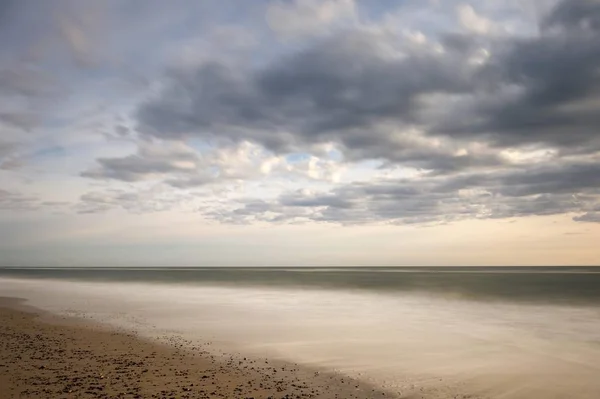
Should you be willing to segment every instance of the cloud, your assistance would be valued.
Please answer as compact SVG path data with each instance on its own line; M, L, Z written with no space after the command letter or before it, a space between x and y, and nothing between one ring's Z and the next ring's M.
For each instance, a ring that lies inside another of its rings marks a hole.
M30 130L36 126L38 121L37 120L37 115L18 112L0 112L0 122L4 123L11 126L25 130Z
M163 176L170 173L193 173L197 168L199 162L199 158L193 149L182 143L154 143L141 141L135 154L119 158L98 158L99 167L83 172L81 176L97 179L110 179L119 180L127 182L133 182L150 179L156 176Z
M487 34L491 32L497 28L492 21L478 14L470 4L462 4L458 5L457 10L458 17L462 27L471 32L479 34Z
M128 156L115 158L101 158L97 160L99 166L83 172L81 176L95 179L116 180L127 182L137 182L149 180L161 180L174 187L181 188L199 186L217 182L255 177L264 171L260 168L264 163L269 162L268 155L260 148L249 143L241 143L237 146L231 147L207 149L201 153L183 142L147 141L138 142L138 148L136 153Z
M269 221L285 221L301 219L317 222L348 224L383 223L403 224L422 223L444 223L467 219L494 219L572 213L579 213L584 215L574 217L574 221L595 221L596 209L600 209L600 165L596 163L575 163L551 166L520 168L484 173L459 174L452 177L426 176L414 179L388 179L342 185L329 191L319 192L300 190L284 194L272 202L252 200L240 201L241 206L228 211L213 212L212 217L229 222L245 223L252 220Z
M132 187L121 189L110 188L103 190L98 190L87 192L81 195L78 202L71 206L78 214L98 214L105 213L109 211L122 211L134 214L143 214L168 211L173 210L186 210L185 205L200 197L199 193L184 192L180 192L164 185L158 184L138 188Z
M356 19L356 8L353 0L296 0L290 1L274 0L268 6L266 12L266 20L269 27L277 33L285 37L294 37L312 35L316 36L321 35L329 30L351 22Z
M85 152L75 174L127 189L83 193L75 210L83 214L118 210L137 213L176 209L181 199L169 195L188 195L193 190L225 192L235 186L249 185L248 191L221 198L201 210L221 222L321 223L440 223L476 218L482 219L569 213L575 221L595 221L598 200L600 136L600 48L598 44L600 5L596 1L562 0L535 25L522 31L506 24L520 4L501 14L502 6L486 3L474 7L462 2L409 2L391 14L347 0L269 1L252 6L253 15L267 20L233 21L227 16L202 30L185 30L196 15L171 10L182 30L171 30L171 19L159 15L170 7L154 1L140 8L144 20L129 29L130 19L118 14L130 6L113 7L112 3L97 9L68 3L43 19L38 32L53 32L52 42L40 59L21 57L12 64L0 56L0 104L0 128L16 136L43 125L48 134L28 140L33 147L61 141L50 136L68 124L64 121L88 109L86 96L108 99L124 118L117 121L107 110L103 127L114 126L113 141L100 151ZM104 81L124 77L129 66L151 76L160 68L166 73L134 95L117 96ZM0 146L0 169L14 167L16 148ZM134 142L136 149L126 156L113 147L120 139ZM196 7L216 18L226 10L198 3ZM404 10L416 21L431 21L419 27L405 21ZM154 43L154 38L163 38L151 52L140 43ZM103 153L90 169L86 161ZM50 66L57 66L63 73L52 76ZM35 41L28 36L22 47Z
M596 31L600 30L600 4L595 0L573 0L560 2L544 20L543 26L547 28L557 27L581 29L588 29Z
M589 212L580 216L574 217L573 220L579 222L585 222L600 223L600 212Z
M298 207L302 208L325 207L330 207L344 209L349 209L353 207L353 203L337 196L329 194L314 193L309 190L303 189L290 194L284 194L279 199L279 204L285 207Z
M83 177L101 180L114 180L131 183L149 181L162 182L175 188L188 188L246 180L258 180L266 176L328 181L337 181L344 169L344 164L338 161L306 154L291 154L287 156L277 156L254 144L247 142L242 142L234 146L206 148L197 150L182 142L160 141L161 140L146 141L142 140L138 144L137 152L123 157L97 159L98 165L81 173Z
M57 80L45 72L36 69L26 64L21 65L17 63L3 64L0 58L0 104L2 104L2 111L0 111L0 129L16 129L30 132L40 125L43 121L46 113L59 93L66 94Z
M540 36L526 38L506 36L486 39L443 35L439 46L413 46L381 31L359 28L342 34L326 37L292 55L283 57L257 69L209 62L192 71L171 74L163 92L140 106L137 114L140 133L165 139L180 139L188 137L237 142L248 139L278 153L310 149L315 144L330 142L340 145L343 153L353 159L382 159L425 168L444 167L445 162L437 162L435 153L429 152L430 161L414 160L414 153L424 152L417 147L413 153L399 136L410 129L418 129L425 136L451 140L456 148L474 141L498 148L519 147L535 144L571 150L598 145L600 78L596 70L600 62L600 48L596 45L598 32L585 28L557 32L542 31ZM487 165L502 163L489 150L490 159L482 162ZM463 163L467 166L478 166L482 157L478 154L475 159Z
M0 189L0 211L7 211L10 213L25 211L36 211L44 209L56 210L60 210L68 204L67 202L59 201L43 201L39 196L33 195L29 195L16 191L12 191Z
M489 92L481 91L466 98L460 106L449 110L457 117L445 119L435 127L435 132L456 137L472 139L486 137L497 146L517 146L525 144L540 143L570 150L585 148L590 152L600 148L597 131L600 125L599 111L600 77L596 70L600 64L600 49L596 44L600 30L593 24L585 24L589 16L569 12L566 17L562 11L580 2L565 1L558 5L546 20L548 24L568 24L571 29L560 31L543 31L541 36L523 39L513 39L503 44L504 50L491 51L492 55L482 72L489 82ZM600 10L598 3L590 9Z
M597 44L596 3L562 0L540 22L538 34L515 35L495 24L464 3L456 8L462 27L480 35L470 36L448 30L417 41L384 26L352 24L336 34L328 29L342 16L356 15L352 2L271 2L267 17L282 23L280 34L316 35L299 47L261 63L240 63L217 57L171 69L152 96L139 105L135 113L135 129L144 142L189 146L183 153L171 148L159 153L142 148L127 157L99 159L97 168L83 172L83 176L132 182L155 180L179 189L288 176L336 183L345 167L360 161L381 161L381 169L408 168L419 172L414 180L387 180L338 185L321 193L301 191L284 194L276 201L248 199L209 212L221 221L246 222L250 219L276 222L304 220L349 223L384 222L398 223L443 222L467 218L494 218L565 213L586 213L597 200L597 153L600 149L600 101L599 48ZM331 146L341 155L335 160L318 154L318 147ZM203 143L200 151L186 143ZM300 160L290 161L294 154L301 154ZM333 12L336 6L350 11Z
M418 95L440 91L459 93L470 92L472 69L457 53L441 54L426 50L403 57L388 53L388 46L395 46L391 39L367 32L357 32L330 38L304 51L257 70L239 70L231 66L219 63L208 63L193 71L171 74L167 88L157 97L142 105L138 112L139 130L142 134L167 139L183 139L193 137L224 142L251 141L279 154L308 149L315 145L332 142L336 143L358 158L391 158L393 153L406 150L407 141L398 140L398 131L414 122Z
M20 193L7 191L7 190L0 189L0 209L4 210L21 211L33 210L38 208L38 199L34 197L24 195Z
M50 96L56 93L58 84L57 80L45 72L38 70L26 65L18 65L12 64L0 68L0 93L7 96L10 95L28 97L45 97Z

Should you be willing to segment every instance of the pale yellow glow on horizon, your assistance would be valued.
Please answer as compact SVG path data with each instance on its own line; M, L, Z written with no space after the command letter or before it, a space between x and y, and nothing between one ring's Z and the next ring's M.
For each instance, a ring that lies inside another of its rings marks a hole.
M25 251L30 245L39 246L38 252L48 251L59 258L63 252L76 259L81 250L81 262L88 256L93 260L109 259L110 248L119 248L123 261L143 264L154 261L162 256L166 263L193 265L344 265L352 266L381 265L466 265L600 265L600 251L597 246L600 229L599 224L575 222L567 215L523 218L511 220L471 220L427 227L414 225L404 226L378 225L344 226L325 224L287 225L224 225L206 221L200 214L158 213L143 216L124 214L71 218L64 216L63 230L56 232L45 231L31 238L30 242L18 247Z

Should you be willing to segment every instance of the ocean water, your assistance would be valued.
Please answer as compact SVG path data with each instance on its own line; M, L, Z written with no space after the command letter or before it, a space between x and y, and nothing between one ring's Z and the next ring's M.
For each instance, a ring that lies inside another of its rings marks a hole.
M251 356L274 358L338 372L370 382L401 396L420 395L433 398L460 395L499 398L600 398L600 268L259 268L127 269L105 268L81 269L0 269L0 295L26 298L30 304L55 313L87 317L103 322L134 329L150 337L177 334L193 341L212 342L215 348Z

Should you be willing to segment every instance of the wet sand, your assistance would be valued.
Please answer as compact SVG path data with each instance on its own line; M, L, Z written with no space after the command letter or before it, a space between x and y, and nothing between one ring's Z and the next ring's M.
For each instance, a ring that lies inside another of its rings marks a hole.
M13 298L0 298L0 398L274 398L389 398L397 395L376 390L369 385L343 376L265 359L252 359L227 354L217 355L200 346L190 346L176 337L171 337L168 346L143 339L131 332L120 331L78 320L54 316L23 305L23 301Z

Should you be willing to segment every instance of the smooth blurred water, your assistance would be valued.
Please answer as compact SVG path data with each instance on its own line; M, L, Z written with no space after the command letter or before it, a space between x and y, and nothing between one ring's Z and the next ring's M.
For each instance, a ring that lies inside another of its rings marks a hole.
M395 392L427 394L431 397L450 397L456 393L508 398L600 398L600 301L600 275L589 269L568 270L560 269L485 269L467 270L454 268L441 271L434 269L257 269L113 270L13 270L0 272L0 295L25 297L32 305L57 313L92 317L97 320L135 329L149 336L174 333L199 341L213 341L217 347L258 356L267 356L337 371L372 382Z
M457 297L478 300L489 300L552 303L600 304L600 267L417 267L325 268L276 268L272 267L254 268L214 268L19 268L0 268L0 276L45 279L63 279L83 281L130 282L143 282L167 284L211 284L235 286L298 287L319 289L363 290L383 292L422 292L449 297Z

